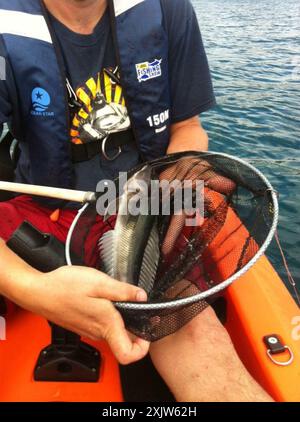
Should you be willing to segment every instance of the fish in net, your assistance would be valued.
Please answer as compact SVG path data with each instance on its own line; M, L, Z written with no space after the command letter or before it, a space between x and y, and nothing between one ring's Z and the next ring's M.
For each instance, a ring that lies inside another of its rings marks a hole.
M209 152L185 152L170 155L141 165L128 173L126 183L120 188L120 180L114 181L118 200L112 213L112 202L107 202L104 216L98 213L97 201L104 199L104 193L97 193L97 200L87 204L80 210L70 230L67 245L67 255L71 264L73 255L81 259L82 264L105 272L117 280L132 283L145 289L148 294L147 303L115 303L122 315L127 329L136 335L150 341L155 341L177 331L219 297L225 288L247 271L264 253L270 243L275 232L278 220L278 206L276 193L266 178L250 164L229 155ZM180 198L179 192L184 192L188 185L192 200L186 208L184 193ZM201 207L195 199L201 188ZM135 206L133 212L128 205L133 198ZM155 213L151 208L155 201Z

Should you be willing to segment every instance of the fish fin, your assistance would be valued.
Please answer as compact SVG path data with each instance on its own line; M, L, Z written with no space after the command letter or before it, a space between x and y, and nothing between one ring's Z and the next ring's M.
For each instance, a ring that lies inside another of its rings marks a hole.
M103 217L103 221L105 222L112 216L117 214L118 212L120 200L120 196L109 203L105 211L105 213Z
M98 244L103 271L108 275L112 277L114 277L114 267L113 256L115 241L115 232L114 230L110 230L103 235L98 242Z
M155 224L150 234L145 250L143 258L140 272L139 277L139 281L138 286L142 288L148 292L148 293L152 290L155 280L159 261L160 255L159 240L159 236L158 232L157 225Z

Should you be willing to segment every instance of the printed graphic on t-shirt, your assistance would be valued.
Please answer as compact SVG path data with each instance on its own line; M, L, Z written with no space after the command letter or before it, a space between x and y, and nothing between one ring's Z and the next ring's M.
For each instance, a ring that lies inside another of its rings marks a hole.
M81 87L77 89L76 93L78 100L82 105L80 109L75 115L72 122L71 135L71 141L76 144L86 143L105 139L109 134L128 130L131 125L121 85L117 82L118 76L113 69L106 69L98 73L96 78L91 78ZM109 75L115 75L116 77L112 79Z

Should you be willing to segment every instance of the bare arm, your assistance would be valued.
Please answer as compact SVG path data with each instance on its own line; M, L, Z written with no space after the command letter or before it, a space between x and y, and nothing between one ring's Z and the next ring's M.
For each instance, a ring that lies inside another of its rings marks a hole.
M226 330L219 321L212 308L208 308L191 321L179 331L163 339L152 344L150 348L150 355L158 371L168 385L178 401L203 402L207 401L216 402L263 402L272 401L271 397L260 387L247 371L237 354ZM168 153L174 153L188 150L199 151L204 151L208 149L208 137L197 116L172 126L170 143Z
M172 391L178 401L197 402L269 402L274 400L262 389L246 370L238 356L227 332L217 318L213 310L208 308L196 317L188 324L176 333L152 344L150 349L151 357L156 367Z
M196 116L181 122L176 123L171 126L171 137L168 149L168 154L185 151L208 151L208 136L206 132L203 128L199 118Z
M110 301L146 301L146 293L134 286L124 283L117 282L99 271L90 268L78 267L63 267L50 273L44 274L32 268L22 260L7 247L4 241L0 239L0 265L1 269L0 286L0 293L23 308L38 314L57 324L86 337L97 340L104 338L109 344L113 352L120 363L125 364L141 359L148 352L149 344L141 339L133 339L126 331L120 314Z

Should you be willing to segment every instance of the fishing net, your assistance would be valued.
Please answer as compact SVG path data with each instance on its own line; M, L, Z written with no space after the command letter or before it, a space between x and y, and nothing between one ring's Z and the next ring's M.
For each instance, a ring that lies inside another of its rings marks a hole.
M186 152L171 155L142 165L128 173L128 181L146 166L151 168L151 179L159 187L154 196L152 189L148 189L145 194L149 202L155 197L159 204L156 214L152 217L152 225L157 231L157 236L150 237L149 232L145 232L144 246L129 252L138 256L140 276L135 280L122 280L139 285L148 292L148 303L115 303L122 316L128 330L142 338L154 341L175 332L217 299L222 294L223 290L247 271L265 251L272 240L278 221L278 209L277 196L267 179L251 165L239 159L220 153L200 153ZM108 255L115 253L115 248L102 253L104 235L115 229L120 215L108 211L111 204L107 203L107 214L105 219L98 214L97 201L85 205L79 212L70 229L66 249L67 260L70 265L74 256L84 265L108 272L104 262ZM178 202L178 191L183 192L187 185L192 196L192 205L186 207L184 195ZM124 199L125 191L119 187L120 180L115 180L116 195ZM155 263L154 272L149 270L149 256L145 257L147 249ZM122 233L130 243L132 233L128 224L126 234ZM168 190L161 184L162 180L172 184L172 188ZM132 259L125 252L119 256L120 260ZM195 200L201 189L201 201ZM97 199L103 199L104 193L99 193ZM137 225L132 232L139 230ZM157 249L159 258L154 255Z

